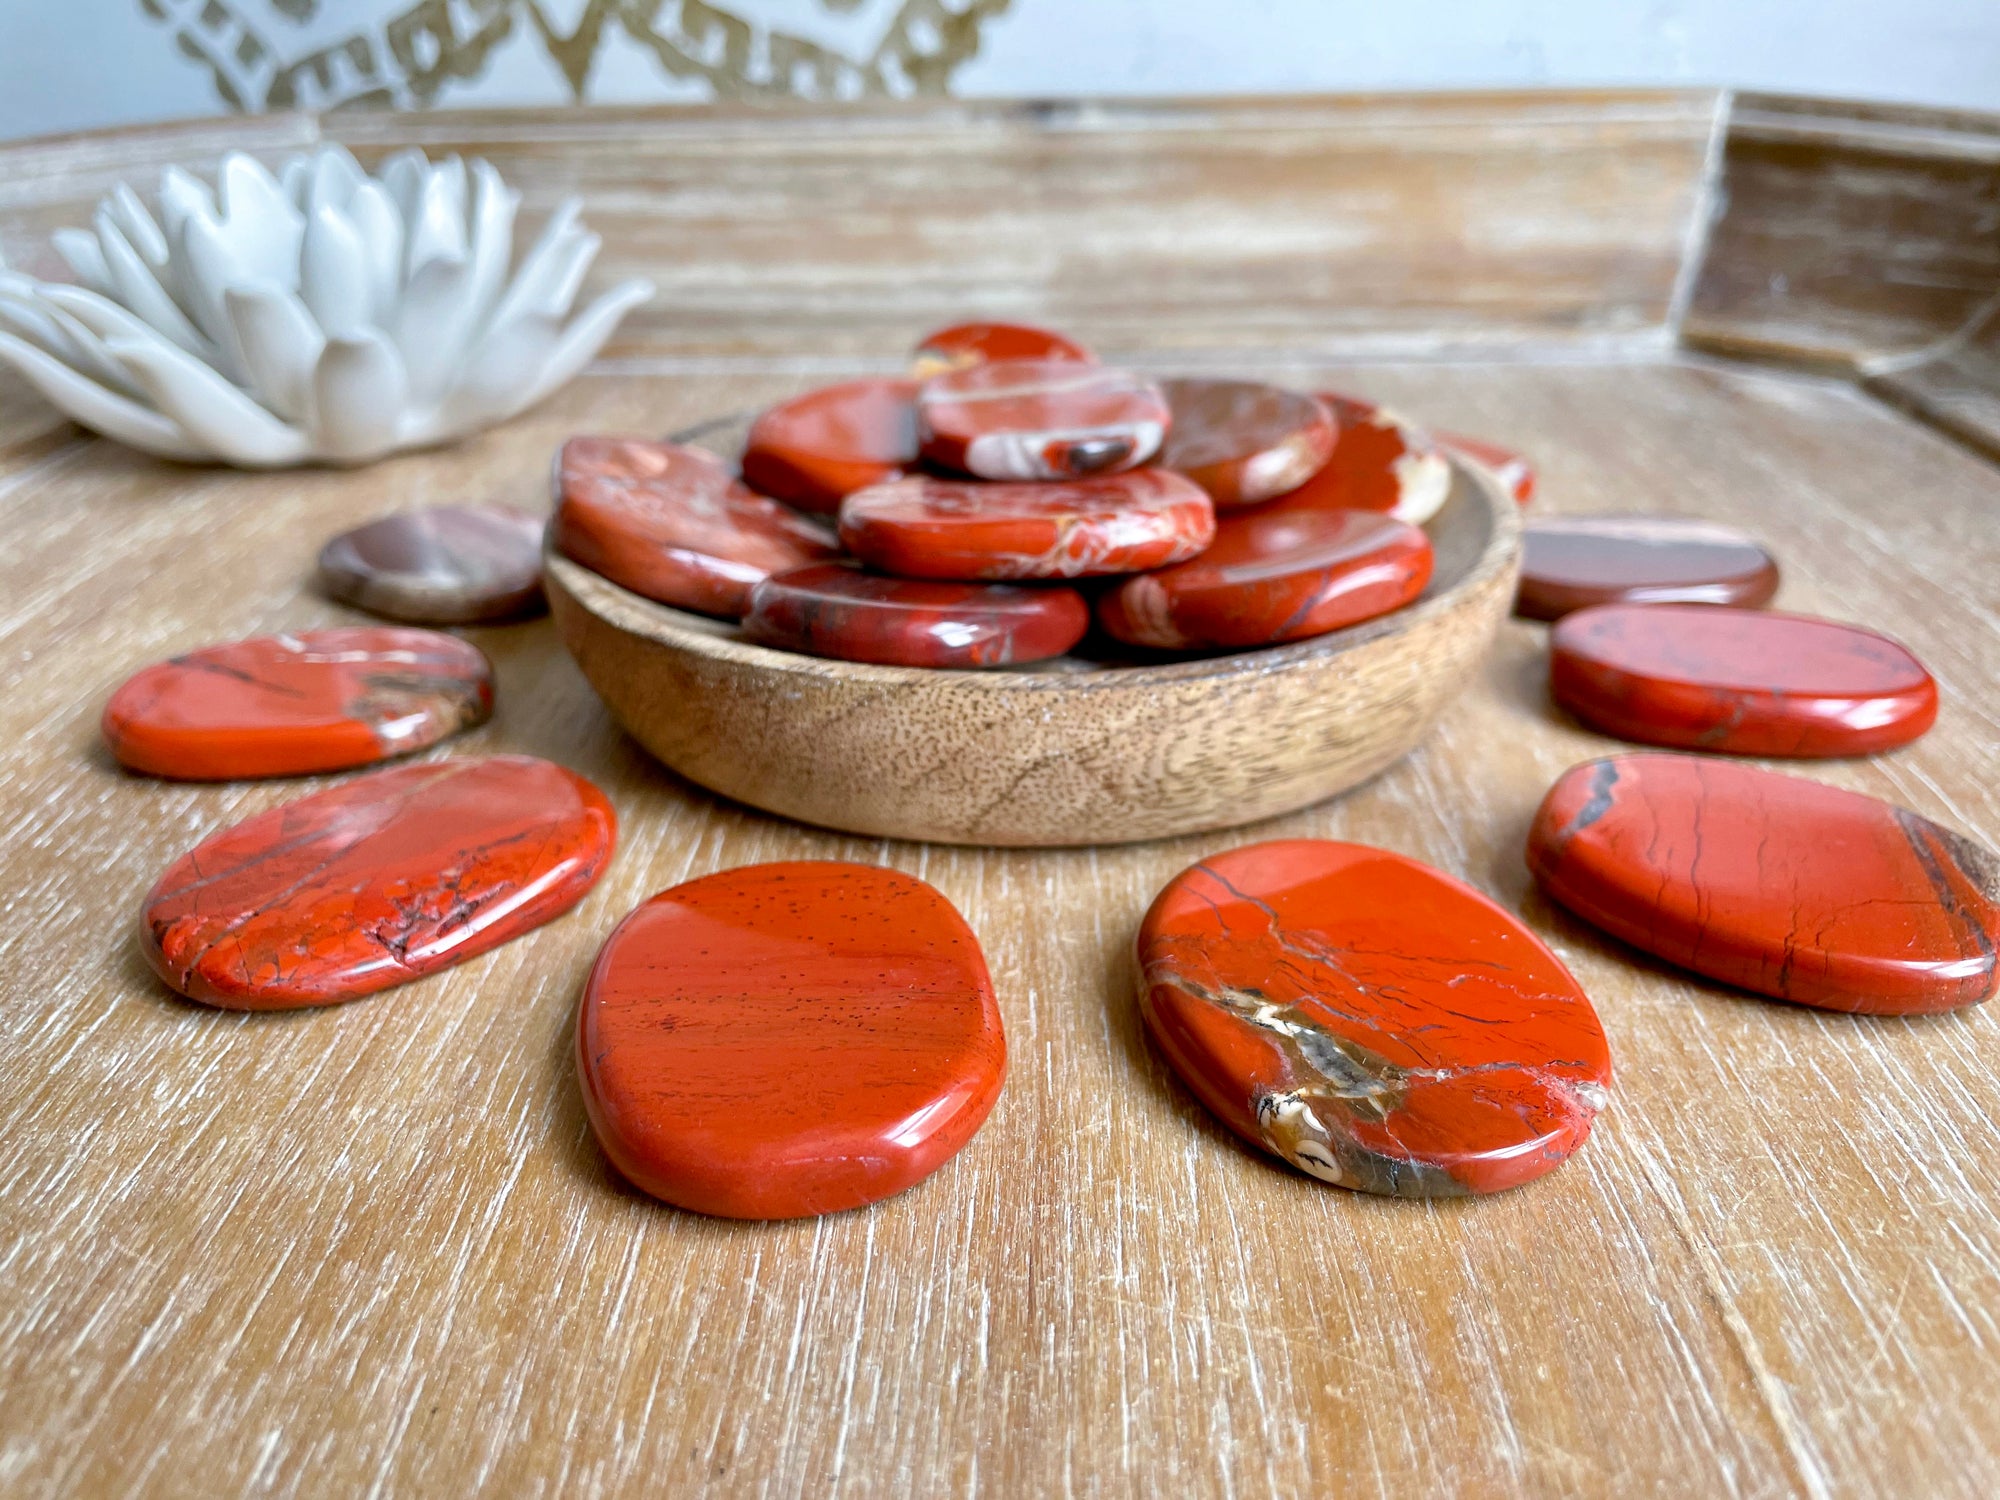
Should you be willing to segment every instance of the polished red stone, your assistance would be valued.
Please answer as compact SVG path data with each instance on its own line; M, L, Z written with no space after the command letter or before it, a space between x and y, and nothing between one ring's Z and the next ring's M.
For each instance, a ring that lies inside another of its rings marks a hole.
M1148 460L1159 450L1172 417L1159 386L1127 371L1069 361L1007 360L976 365L938 375L924 383L916 400L923 457L948 469L996 480L1058 480L1127 469Z
M1537 473L1531 462L1524 455L1496 443L1460 434L1441 431L1434 434L1437 443L1448 452L1484 469L1524 507L1532 501L1537 487Z
M1588 762L1565 773L1548 793L1530 829L1528 865L1549 895L1585 920L1640 949L1709 977L1766 995L1826 1009L1891 1014L1940 1011L1985 1000L1995 992L2000 911L2000 854L1917 814L1861 794L1723 759L1641 752Z
M565 443L558 462L554 541L564 555L625 588L655 600L707 614L737 619L747 609L750 587L768 574L835 557L839 551L823 526L739 483L718 458L698 449L642 439L579 436Z
M774 575L756 585L743 631L752 641L812 655L879 664L947 668L979 668L1026 663L1059 656L1081 639L1089 624L1089 608L1072 588L913 580L868 573L847 563L826 563Z
M1451 1196L1512 1188L1551 1171L1583 1143L1606 1099L1612 1071L1606 1038L1587 997L1561 962L1513 915L1465 884L1405 856L1353 843L1295 840L1251 845L1214 856L1176 876L1149 909L1138 936L1142 1014L1156 1045L1198 1098L1236 1134L1324 1182L1402 1197Z
M1523 618L1553 620L1576 610L1609 603L1655 604L1670 603L1759 606L1773 598L1781 578L1775 559L1751 536L1734 528L1676 516L1600 515L1541 518L1528 522L1524 530L1522 569L1514 612Z
M331 597L388 618L422 624L467 624L516 618L543 610L541 547L543 524L539 518L506 507L447 505L389 515L336 536L324 546L317 561L320 586Z
M1223 515L1209 550L1192 561L1126 579L1098 599L1098 620L1109 635L1128 644L1169 649L1253 647L1319 635L1386 613L1414 600L1429 582L1433 565L1432 545L1420 529L1388 516L1353 510L1306 507L1294 509L1281 502Z
M1002 1023L978 940L956 910L930 885L897 871L840 862L798 862L745 866L679 885L652 898L625 919L606 942L587 982L577 1022L577 1061L587 1113L604 1151L625 1178L657 1199L702 1213L748 1219L792 1218L855 1208L901 1192L929 1175L967 1144L998 1099L1007 1063Z
M1095 363L1094 356L1083 346L1061 334L1031 326L991 322L972 322L940 329L927 336L913 353L912 374L920 379L954 369L1001 360L1032 360Z
M1551 688L1558 703L1602 732L1643 743L1751 755L1806 757L1862 755L1906 744L1927 731L1937 718L1937 686L1919 661L1899 644L1865 629L1825 619L1705 605L1607 605L1569 614L1551 632Z
M1306 483L1327 464L1336 447L1336 421L1327 405L1315 397L1261 382L1183 377L1161 382L1172 412L1172 426L1159 460L1164 467L1183 473L1207 491L1218 507L1233 507L1269 500Z
M1449 495L1452 481L1449 462L1431 435L1384 408L1351 397L1322 391L1318 397L1332 412L1338 427L1331 457L1308 481L1272 503L1288 503L1298 508L1344 508L1383 512L1415 525L1434 517Z
M810 511L832 514L847 493L895 478L918 460L915 381L872 377L822 388L766 410L751 425L741 463L743 480L756 491Z
M582 898L609 863L617 826L612 808L595 786L557 765L521 755L425 763L383 770L273 808L210 837L168 868L145 900L140 929L147 959L166 984L192 999L231 1009L279 1010L344 1002L394 986L483 953L558 916Z
M1077 480L1049 482L987 482L915 477L857 492L842 504L840 538L850 552L873 567L905 577L972 580L1070 578L1130 573L1183 561L1200 553L1213 539L1216 522L1210 498L1192 481L1163 469L1150 468Z
M131 770L179 780L217 780L295 775L353 768L422 749L487 718L493 702L491 667L481 651L453 637L426 630L392 627L352 627L259 637L189 653L143 669L120 686L107 703L101 719L102 736L117 759Z

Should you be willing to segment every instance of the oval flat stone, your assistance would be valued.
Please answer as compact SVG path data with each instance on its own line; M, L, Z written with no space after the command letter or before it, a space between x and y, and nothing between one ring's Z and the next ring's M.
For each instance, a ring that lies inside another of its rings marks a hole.
M1146 461L1159 450L1172 418L1159 386L1127 371L1069 361L1004 360L970 366L931 378L919 390L917 405L922 456L949 469L995 480L1058 480L1127 469Z
M1085 347L1058 333L1028 325L992 322L971 322L937 330L921 341L913 355L912 374L920 379L947 371L1000 360L1033 360L1095 363L1095 357Z
M1193 480L1209 494L1219 508L1259 503L1290 491L1310 480L1331 459L1336 443L1335 419L1326 404L1312 396L1255 381L1185 378L1161 382L1172 413L1172 426L1159 461Z
M1768 602L1777 592L1781 576L1775 559L1753 537L1732 527L1675 516L1599 515L1540 518L1526 523L1522 567L1514 613L1527 619L1555 620L1575 610L1608 603L1687 603L1754 607Z
M970 1141L999 1097L1006 1066L1005 1034L978 941L958 912L930 885L897 871L832 861L745 866L682 884L653 897L621 922L601 951L585 988L576 1031L578 1068L588 1116L607 1155L625 1178L655 1198L705 1214L754 1219L790 1218L853 1209L903 1191L933 1172Z
M1582 1144L1607 1098L1612 1070L1606 1038L1589 1000L1561 962L1512 914L1458 880L1399 854L1355 844L1296 839L1252 845L1214 856L1176 876L1147 911L1138 939L1142 1015L1156 1045L1202 1103L1238 1136L1327 1183L1401 1197L1453 1196L1515 1187L1552 1170Z
M328 596L384 617L422 624L465 624L516 618L545 608L541 587L541 520L504 507L447 505L386 516L332 538L318 556L318 577Z
M104 740L121 764L146 774L184 780L218 780L298 775L352 768L420 750L488 718L493 700L491 667L480 650L453 637L426 630L391 627L351 627L259 637L203 649L145 668L120 686L107 703L100 723Z
M913 580L867 573L848 563L825 563L774 575L755 586L743 631L752 641L812 655L878 664L946 668L979 668L1028 663L1061 655L1084 636L1090 611L1080 595L1069 588Z
M927 476L910 478L856 492L842 504L840 538L850 553L872 566L904 577L970 580L1069 578L1130 573L1183 561L1200 553L1213 539L1216 521L1210 498L1193 481L1162 469L1146 469L1076 480L1037 483L962 481Z
M1434 516L1448 497L1452 482L1449 462L1430 434L1384 408L1347 396L1322 391L1318 397L1333 413L1337 430L1333 451L1325 464L1308 480L1273 503L1288 503L1294 506L1377 511L1418 526Z
M915 381L872 377L821 388L764 411L750 427L741 463L743 481L756 491L815 513L833 514L847 493L895 478L918 460Z
M732 619L744 614L752 585L765 576L839 555L825 529L786 505L756 493L737 481L720 459L701 450L665 442L611 437L578 437L565 443L558 462L554 541L564 555L634 593L678 607Z
M1440 431L1435 434L1436 442L1448 452L1484 469L1522 506L1530 505L1535 493L1538 475L1533 465L1523 454L1493 442L1460 434Z
M1705 605L1606 605L1566 615L1551 631L1551 688L1556 700L1581 720L1606 733L1642 743L1750 755L1813 757L1864 755L1908 743L1930 729L1937 714L1937 686L1922 664L1901 645L1864 628L1818 618Z
M1098 620L1110 635L1128 644L1168 649L1255 647L1319 635L1386 613L1414 600L1429 582L1433 564L1432 546L1421 529L1390 517L1362 511L1310 507L1290 509L1282 502L1221 516L1212 546L1193 561L1126 579L1098 599Z
M343 1002L398 985L487 951L562 914L591 888L610 860L617 822L609 803L592 784L553 763L521 755L424 763L379 771L271 809L211 836L169 867L145 900L140 930L147 959L166 984L192 999L230 1009L279 1010Z
M1995 948L2000 932L2000 854L1916 814L1862 794L1730 761L1683 755L1636 753L1587 762L1566 772L1548 793L1531 825L1527 864L1548 894L1583 919L1646 952L1713 979L1776 998L1830 1010L1891 1014L1940 1011L1986 1000L1996 989Z

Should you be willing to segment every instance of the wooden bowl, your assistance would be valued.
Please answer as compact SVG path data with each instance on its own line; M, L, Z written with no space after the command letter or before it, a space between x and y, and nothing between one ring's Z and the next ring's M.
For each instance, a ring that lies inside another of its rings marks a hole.
M1520 554L1518 505L1482 474L1455 463L1453 490L1428 529L1436 549L1434 580L1413 606L1339 632L1282 646L1155 665L1114 665L1071 658L1003 671L946 671L828 661L746 643L732 625L662 605L629 592L552 551L546 557L550 606L566 646L619 723L677 773L740 802L806 822L864 835L961 844L1051 846L1137 841L1234 826L1292 811L1354 787L1412 750L1479 662L1511 606ZM728 453L740 423L714 423L679 436Z

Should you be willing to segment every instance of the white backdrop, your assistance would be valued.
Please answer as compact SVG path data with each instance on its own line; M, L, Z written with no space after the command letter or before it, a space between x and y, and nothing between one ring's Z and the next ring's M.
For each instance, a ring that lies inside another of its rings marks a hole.
M0 138L224 111L232 89L257 108L287 65L304 81L303 102L320 103L366 91L353 59L367 56L404 103L564 102L578 93L599 100L689 99L736 93L950 90L961 94L1154 93L1580 84L1707 83L2000 109L2000 0L812 0L809 0L0 0ZM443 25L446 36L491 33L491 46L468 45L456 71L413 94L402 73L431 65L439 44L412 20ZM779 64L802 46L833 67L800 83ZM920 67L871 64L892 34ZM325 82L298 65L316 54L330 60Z

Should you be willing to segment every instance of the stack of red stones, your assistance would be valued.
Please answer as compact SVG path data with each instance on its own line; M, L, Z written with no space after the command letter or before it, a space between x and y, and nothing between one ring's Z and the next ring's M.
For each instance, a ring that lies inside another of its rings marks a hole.
M1448 496L1450 467L1431 437L1367 403L1227 379L1150 380L1102 365L1063 335L1014 325L968 324L936 332L918 347L909 378L859 380L815 390L762 413L750 430L738 473L700 449L644 439L577 437L558 460L555 545L571 559L638 594L679 607L741 621L749 639L798 652L882 664L965 669L1030 663L1066 654L1095 626L1119 646L1164 651L1213 651L1265 646L1326 633L1404 606L1429 582L1433 553L1422 527ZM1524 470L1505 476L1518 492L1533 482ZM1503 467L1513 456L1487 449L1487 461Z

